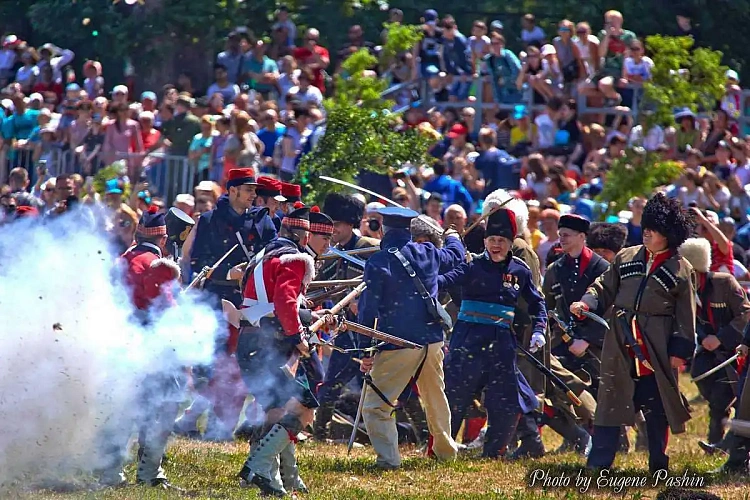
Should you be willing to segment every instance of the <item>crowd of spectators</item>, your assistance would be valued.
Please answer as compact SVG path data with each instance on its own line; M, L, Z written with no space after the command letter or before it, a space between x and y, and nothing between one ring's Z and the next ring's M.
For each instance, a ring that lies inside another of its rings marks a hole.
M412 105L403 113L403 128L416 128L434 140L429 152L436 161L430 166L397 165L389 178L363 177L361 184L429 215L442 224L463 227L480 212L483 196L501 187L526 200L530 210L529 236L543 263L557 247L557 221L562 213L574 212L593 219L597 213L596 196L602 191L609 167L631 147L639 147L684 164L683 175L662 189L699 211L704 234L714 243L715 263L748 280L745 254L750 245L750 194L750 142L738 120L743 105L737 72L726 72L726 95L709 115L696 116L691 110L676 110L672 127L649 126L643 116L634 122L628 108L639 85L651 78L654 63L644 51L644 42L627 28L621 13L609 10L597 35L588 21L561 20L553 34L539 26L531 13L523 17L521 33L507 33L501 21L475 20L464 36L454 18L431 9L422 14L423 36L412 52L397 55L388 68L377 68L393 84L423 78L431 91L430 107ZM332 76L342 72L341 61L361 48L377 53L389 34L385 29L375 41L368 41L360 25L350 26L347 43L334 51L321 45L317 28L298 32L291 12L281 7L267 38L240 27L228 34L225 49L215 57L212 83L204 90L195 88L191 76L183 73L174 84L136 93L132 83L107 86L99 61L81 61L82 77L77 77L75 54L49 43L35 50L13 34L4 37L0 60L3 150L0 154L1 217L11 221L18 207L31 206L41 214L62 213L76 199L112 207L116 215L109 221L111 229L128 241L141 210L151 204L173 203L195 216L213 207L230 168L252 166L260 173L290 180L295 176L301 156L312 150L325 130L324 97L332 92ZM190 176L175 199L165 200L165 158L178 159L179 168L189 168ZM644 200L636 197L616 218L629 229L628 243L640 243L640 214ZM108 182L103 197L94 192L92 176L115 161L119 177ZM577 101L583 99L595 107L613 108L616 112L578 116ZM681 31L691 34L690 20L677 16ZM392 8L389 22L402 22L403 12ZM489 105L478 111L471 102L479 97ZM505 45L510 40L524 49L515 53Z

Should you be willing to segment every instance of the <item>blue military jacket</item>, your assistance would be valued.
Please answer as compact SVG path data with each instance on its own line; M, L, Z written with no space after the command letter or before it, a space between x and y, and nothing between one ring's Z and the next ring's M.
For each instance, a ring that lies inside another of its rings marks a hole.
M196 228L197 233L191 252L191 274L200 272L204 266L212 266L239 241L235 233L239 232L245 246L251 254L255 254L276 237L277 233L273 222L268 213L268 209L264 207L253 207L244 214L239 214L232 209L227 195L223 195L218 201L215 209L201 215ZM248 261L242 248L238 246L214 273L206 288L210 290L212 282L218 285L237 289L236 284L221 283L226 279L229 270L236 265Z
M444 341L442 327L430 314L423 298L418 292L412 279L396 256L388 252L388 248L397 248L409 262L431 297L436 298L438 289L438 276L456 267L464 260L465 254L463 246L458 238L447 238L444 248L439 249L431 243L420 243L412 242L410 232L405 229L391 229L385 234L381 244L381 250L370 257L365 266L364 278L367 288L360 299L359 306L358 322L369 327L373 326L375 318L379 319L376 329L422 345ZM383 349L396 349L391 345L386 345Z
M451 342L452 346L465 332L466 328L470 327L473 339L461 339L461 341L491 341L495 328L509 328L513 321L513 312L520 296L527 300L528 312L532 319L533 332L543 334L545 330L547 318L544 299L534 285L529 267L520 259L509 254L503 262L498 263L492 262L485 251L468 263L464 262L454 269L440 276L438 280L440 288L457 285L462 287L461 309ZM496 317L502 317L502 320L492 320ZM489 335L483 340L484 333Z

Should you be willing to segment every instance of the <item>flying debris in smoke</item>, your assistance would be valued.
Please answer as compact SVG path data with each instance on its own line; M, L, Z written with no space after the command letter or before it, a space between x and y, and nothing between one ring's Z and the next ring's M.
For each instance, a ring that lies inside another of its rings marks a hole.
M0 488L12 487L19 480L40 483L94 471L100 467L101 447L124 446L121 442L108 443L101 436L117 436L118 441L129 434L135 419L149 411L137 404L139 383L148 375L178 373L188 366L210 362L221 319L198 295L175 293L177 305L151 317L147 328L134 318L134 307L106 237L83 230L67 215L43 225L21 222L0 229L0 398ZM114 426L121 432L110 432Z

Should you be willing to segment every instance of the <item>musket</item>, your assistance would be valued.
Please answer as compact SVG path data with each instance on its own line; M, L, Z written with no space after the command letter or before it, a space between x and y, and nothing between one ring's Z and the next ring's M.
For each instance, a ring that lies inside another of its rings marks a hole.
M337 259L342 257L341 254L346 254L351 256L366 255L382 250L376 246L374 247L369 247L361 248L345 251L341 250L337 253L327 253L319 257L319 260Z
M316 306L322 305L325 301L330 300L337 301L342 295L347 293L349 287L345 287L336 287L330 290L320 290L306 297L310 301Z
M346 286L354 286L358 285L362 282L362 278L353 278L355 279L341 280L313 281L308 285L308 289L317 288L333 287Z
M346 319L342 317L339 320L339 326L342 331L349 330L353 332L358 333L364 336L401 347L412 349L422 349L423 346L401 338L377 330Z
M355 288L340 301L331 308L331 314L335 315L342 311L346 306L357 298L366 288L366 283L363 282ZM290 356L286 363L281 368L290 378L294 378L299 364L300 351L295 349ZM325 323L325 318L320 318L309 327L309 331L313 334L322 328Z
M329 250L330 252L355 265L364 270L365 265L365 261L357 257L344 252L332 246Z
M193 288L204 279L209 280L213 273L229 256L240 244L236 244L226 253L211 267L205 266L201 271L183 292L187 291Z
M557 388L564 392L568 398L574 405L578 407L582 405L581 401L565 383L539 360L525 349L519 345L517 345L517 349L543 374L548 377Z
M366 373L363 382L359 401L352 432L347 447L347 456L349 455L354 444L358 430L360 420L361 422L363 408L368 386L371 379L370 374ZM367 358L374 355L373 351L371 350L366 353ZM374 323L374 329L377 329L378 321L379 318L375 318ZM375 338L370 343L375 344Z

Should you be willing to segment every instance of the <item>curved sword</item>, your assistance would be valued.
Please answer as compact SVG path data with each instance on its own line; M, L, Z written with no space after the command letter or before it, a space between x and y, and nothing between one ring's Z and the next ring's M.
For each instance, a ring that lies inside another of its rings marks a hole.
M692 382L696 382L702 380L719 371L729 365L740 357L740 353L736 353L736 354L726 360L715 367L694 378L691 379Z
M606 320L595 314L585 310L581 310L580 314L586 317L587 318L595 321L604 327L608 330L610 330L610 327Z
M401 208L407 208L402 205L392 200L360 186L338 179L326 176L320 176L319 178L323 180L339 184L364 193L385 201L394 206ZM437 225L429 221L423 219L423 221L430 225L442 234L444 230Z

